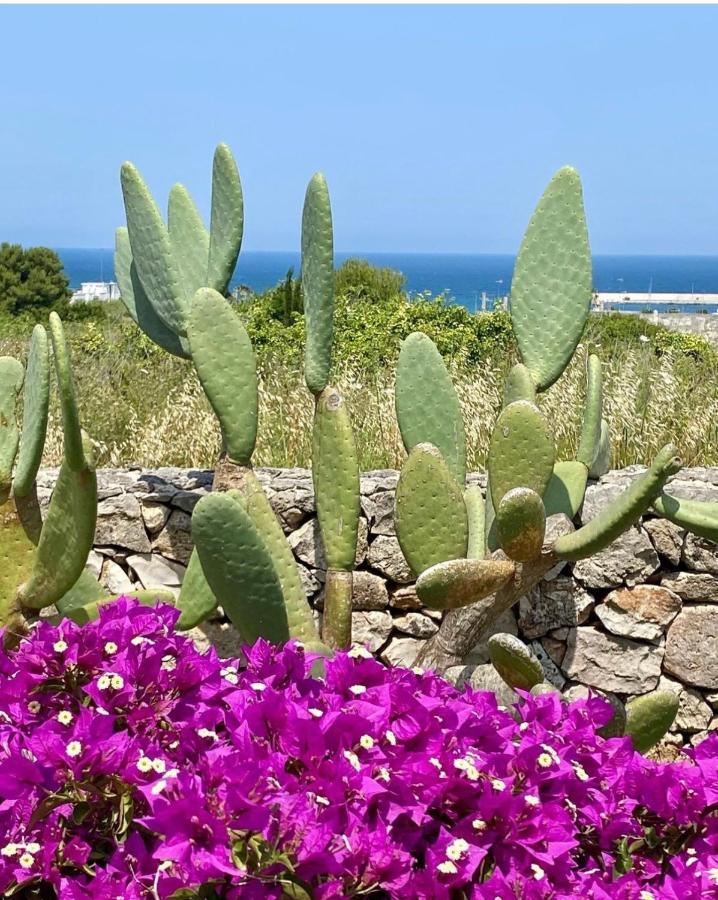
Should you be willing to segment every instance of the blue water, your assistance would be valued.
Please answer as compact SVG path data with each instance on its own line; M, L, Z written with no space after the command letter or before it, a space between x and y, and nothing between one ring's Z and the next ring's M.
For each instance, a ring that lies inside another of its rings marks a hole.
M351 256L360 256L375 264L401 270L407 279L407 288L411 294L428 291L433 295L445 292L457 302L472 310L479 306L481 293L485 291L489 298L506 295L509 290L514 261L512 255L465 254L369 253L336 253L337 265ZM718 256L595 256L594 261L594 288L599 291L613 292L718 293ZM259 292L277 284L292 266L297 274L300 267L299 253L277 251L255 252L248 251L241 254L232 285L244 284ZM85 281L114 281L113 254L111 249L58 249L73 289Z

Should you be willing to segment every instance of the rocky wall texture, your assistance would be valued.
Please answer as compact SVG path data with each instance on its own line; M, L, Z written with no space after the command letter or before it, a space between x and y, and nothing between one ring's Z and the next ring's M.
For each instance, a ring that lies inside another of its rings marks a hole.
M497 622L494 630L521 635L543 661L547 679L572 695L591 686L629 697L660 687L678 691L682 700L673 735L674 743L695 742L709 730L718 728L718 545L688 534L665 520L648 516L600 554L588 560L556 567L542 583ZM191 551L190 518L195 502L211 488L212 472L163 468L98 471L99 503L95 547L88 566L113 592L131 592L135 587L179 589ZM420 607L392 525L396 471L375 471L362 476L362 517L356 563L353 624L354 638L390 664L411 665L422 643L438 630L442 614ZM310 602L320 617L323 600L324 563L314 507L311 474L305 469L261 469L256 471L283 525L296 558ZM643 467L633 467L609 473L588 487L582 513L584 522L624 488ZM718 502L718 468L684 469L674 480L671 490L682 496ZM446 674L456 682L494 688L497 682L483 643L476 646L463 663ZM219 615L193 634L200 643L214 643L222 655L233 654L239 644L234 631ZM38 480L40 501L47 504L57 472L43 469ZM469 478L483 485L483 475Z

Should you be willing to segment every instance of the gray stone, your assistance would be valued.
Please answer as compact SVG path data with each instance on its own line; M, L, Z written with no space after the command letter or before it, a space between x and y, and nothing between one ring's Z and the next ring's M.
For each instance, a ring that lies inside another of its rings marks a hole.
M684 529L665 519L652 518L643 521L643 526L659 555L675 566L679 565L686 533Z
M705 695L705 699L711 706L714 709L718 708L718 692L712 692Z
M190 514L192 513L198 501L204 496L210 492L208 488L198 488L193 491L179 490L174 494L171 501L172 506Z
M376 652L385 642L391 633L392 629L392 618L388 612L380 611L358 611L352 613L352 644L367 645L369 650Z
M693 571L708 573L714 576L718 575L718 545L714 542L692 534L688 534L683 549L683 561L687 568Z
M718 689L718 611L717 605L697 605L684 608L671 625L667 634L664 666L666 671L685 683L714 690Z
M410 611L393 619L393 626L399 631L418 638L427 639L438 631L438 625L430 618L419 612L414 612Z
M539 641L530 641L529 647L541 664L544 671L544 680L560 689L565 685L566 679L560 670L550 657L546 650Z
M685 686L678 682L664 675L660 678L657 689L663 691L669 691L679 696L679 708L674 722L670 731L677 731L695 733L706 728L712 716L712 711L711 707L697 690Z
M589 483L586 490L582 507L579 514L580 524L585 524L594 518L616 499L631 482L636 475L645 470L645 467L630 467L620 473L623 477L614 479L610 477L617 473L608 473L595 483ZM640 471L631 471L636 469Z
M409 667L413 666L416 658L419 652L424 645L424 641L411 638L405 638L393 637L388 645L379 656L388 665Z
M574 626L587 620L595 602L593 597L574 579L569 575L558 577L547 583L541 583L519 602L519 616L518 623L520 632L527 638L535 638L546 634L552 629L563 626Z
M168 506L164 504L151 501L146 501L141 504L141 512L145 527L148 532L154 535L163 529L170 515L170 510Z
M667 493L680 499L687 499L714 502L718 502L718 483L710 473L716 469L713 466L713 470L691 468L682 470L670 481Z
M551 637L559 641L564 642L567 640L570 630L568 627L563 627L552 630L550 633Z
M354 610L378 610L385 609L389 604L389 596L385 581L379 576L363 570L354 571L353 578L352 604Z
M691 736L690 743L694 747L699 745L704 740L712 733L718 730L718 716L713 717L705 730Z
M576 700L585 699L589 696L590 691L589 687L583 684L573 683L564 688L562 695L568 702L572 702Z
M189 561L193 547L191 536L191 518L189 514L180 510L174 510L171 514L164 529L152 542L152 551L186 565Z
M139 554L128 557L127 563L135 574L145 589L163 587L171 590L177 594L185 573L186 567L174 561L163 557L156 553L151 554Z
M190 638L200 652L206 652L212 645L216 650L218 656L223 659L240 657L241 653L242 641L238 631L230 624L225 622L205 621L200 625L187 631L186 636Z
M709 602L718 603L718 579L708 574L677 571L664 574L661 580L661 586L665 587L677 594L684 601L691 601L704 603Z
M541 644L544 649L553 663L559 667L562 665L566 652L566 646L565 641L559 640L549 636L546 636L541 639Z
M403 556L397 538L391 536L379 535L370 543L367 558L367 562L369 566L392 581L401 584L408 584L414 580L410 569Z
M103 500L134 489L141 475L141 470L137 469L119 470L117 469L107 470L99 469L97 473L98 500Z
M297 567L299 574L300 580L304 589L306 596L312 598L321 588L324 582L317 576L325 574L312 569L310 569L298 562Z
M491 624L481 639L472 649L466 657L464 661L464 665L479 665L487 663L490 661L488 650L488 640L492 635L500 633L506 633L518 636L518 628L515 615L512 609L508 609Z
M581 560L574 566L573 575L589 588L609 588L618 587L625 583L630 586L643 582L660 568L660 563L656 552L646 534L637 528L633 527L604 550L587 559Z
M112 594L122 594L130 592L133 588L133 584L127 574L119 564L110 559L105 559L103 566L100 581L107 589Z
M99 579L105 557L93 549L89 553L85 568L91 572L98 581Z
M394 491L377 491L368 496L362 496L361 501L362 509L369 523L370 534L395 535L394 516L394 507L395 495Z
M116 545L135 552L148 552L150 548L150 542L143 523L139 501L134 494L123 493L116 496L112 496L98 503L97 520L94 543L101 545Z
M420 609L422 608L417 596L414 583L408 585L399 587L392 591L390 595L390 607L398 609Z
M288 541L296 557L305 564L313 568L326 570L327 567L318 519L314 517L303 524L299 529L288 536ZM357 550L355 558L355 566L361 565L366 556L368 527L365 519L360 518L358 528Z
M456 687L460 689L468 685L474 690L491 692L495 694L499 706L509 709L516 703L518 696L502 679L491 664L484 664L473 667L463 667L456 680Z
M682 602L678 595L664 587L653 585L638 585L632 588L625 588L612 591L596 609L596 614L607 630L615 634L628 637L653 641L659 640L670 623L681 610Z
M569 678L600 689L619 693L640 694L655 688L660 677L663 648L639 643L615 636L602 633L590 626L584 626L575 629L569 636L566 655L562 667L564 674Z

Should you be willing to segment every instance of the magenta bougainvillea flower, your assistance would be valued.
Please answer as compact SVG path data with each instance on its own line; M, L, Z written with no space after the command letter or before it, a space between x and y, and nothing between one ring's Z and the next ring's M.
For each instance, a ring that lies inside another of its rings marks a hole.
M149 608L125 598L105 608L99 621L87 626L38 624L15 652L0 655L0 893L5 897L58 897L65 900L214 897L224 898L341 897L438 898L648 900L652 898L718 898L718 735L712 735L680 762L659 765L633 752L628 739L602 740L595 732L611 716L607 703L596 697L568 704L553 695L524 699L516 719L488 693L457 690L432 673L383 666L360 648L321 662L294 643L278 649L259 641L242 660L219 660L213 650L202 654L174 628L178 613L170 607Z

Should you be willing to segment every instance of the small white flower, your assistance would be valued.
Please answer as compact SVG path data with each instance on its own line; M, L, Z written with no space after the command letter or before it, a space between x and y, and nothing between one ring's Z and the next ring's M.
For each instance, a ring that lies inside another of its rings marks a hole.
M13 842L10 842L0 849L0 855L7 857L13 856L17 854L20 849L19 845Z
M205 728L200 728L197 733L200 738L211 738L215 740L218 738L217 733L213 730Z
M149 639L141 635L137 635L131 639L131 645L138 646L143 644L146 642L153 643Z
M67 643L63 640L59 640L53 644L53 650L58 653L62 653L68 649Z
M471 764L471 763L464 758L460 758L454 760L453 764L455 768L461 771L467 770Z
M713 883L718 884L718 868L712 868L708 870L708 875L709 879L713 881Z
M220 675L227 681L231 684L235 685L238 684L238 679L237 672L234 668L230 667L225 667L220 671Z
M136 765L139 771L146 774L152 771L153 767L152 760L148 757L143 755L139 759Z
M30 853L26 852L19 857L19 863L21 867L25 869L29 869L33 866L35 861L33 856Z
M57 718L60 724L67 725L71 723L73 718L72 713L66 710L63 710L58 713Z
M361 747L368 750L373 748L374 744L374 739L370 735L365 734L360 737L360 743Z
M98 714L103 715L109 715L108 711L102 707L96 707L95 710Z
M82 746L80 742L75 739L67 744L66 749L67 755L74 758L80 755L82 751Z
M542 880L545 876L545 872L537 863L531 863L531 869L535 880Z
M161 669L165 671L174 671L177 665L177 661L175 657L169 654L164 656L161 663Z
M525 732L529 727L529 723L527 722L522 722L519 727L519 731L521 732Z
M421 667L417 666L413 666L411 670L415 675L419 676L423 675L426 671Z
M650 340L648 336L644 334L643 334L639 336L638 340L643 343L647 343Z
M162 792L167 786L167 779L161 779L150 788L152 795L156 796Z
M469 780L474 781L478 781L480 777L479 771L474 765L470 765L466 770L466 776Z
M553 760L551 756L547 753L543 753L539 755L537 762L539 766L543 768L549 768L553 764Z
M355 770L359 771L361 768L361 764L357 756L354 752L346 750L348 751L344 751L344 756L349 762Z
M308 711L311 716L315 718L319 718L323 716L323 712L321 709L315 708L309 708Z
M315 802L319 805L325 806L329 806L330 802L327 798L321 795L315 795Z
M36 842L30 842L26 844L25 850L30 853L34 855L38 854L40 852L41 848L40 844Z
M257 692L262 692L266 689L266 685L262 683L258 682L255 682L250 685L251 689Z
M492 787L495 791L500 792L504 791L506 788L506 784L502 780L498 779L492 779L491 782Z
M446 849L446 855L449 859L457 861L461 859L468 850L469 846L468 842L462 838L457 838L448 845Z
M362 695L367 690L366 686L359 684L354 685L350 686L349 691L356 696Z
M589 777L584 768L577 762L573 762L572 766L577 776L580 781L585 782L589 780Z
M124 686L124 680L122 676L118 674L112 674L110 682L113 690L121 690Z
M484 820L480 819L474 819L472 822L472 828L477 831L481 832L485 830L487 826L487 824Z
M525 803L530 806L538 806L540 802L539 798L534 795L525 795Z
M160 758L154 758L151 763L152 769L158 774L163 774L166 770L166 764L164 760Z
M392 730L387 729L385 733L385 738L388 743L393 746L396 746L397 742L396 736Z
M431 757L428 762L433 766L438 769L442 769L442 765L439 759L435 757Z
M458 870L454 863L449 860L441 862L437 867L438 871L442 874L456 874Z
M542 744L541 746L544 751L549 754L555 763L559 765L560 759L558 754L555 749L551 746L546 744Z
M389 770L385 767L380 767L377 777L380 780L387 782L390 780L390 774Z
M352 658L357 659L359 658L364 659L372 659L372 654L363 646L354 646L349 650L347 655Z
M112 655L116 653L118 649L118 647L116 643L112 641L108 641L104 646L104 652L108 655Z
M639 900L655 900L655 895L651 891L647 890L642 890L639 895Z
M111 682L111 678L108 674L104 674L100 676L97 682L97 686L99 690L106 690L110 688Z
M33 714L39 713L41 709L41 705L39 701L33 700L28 703L27 707L29 712Z

